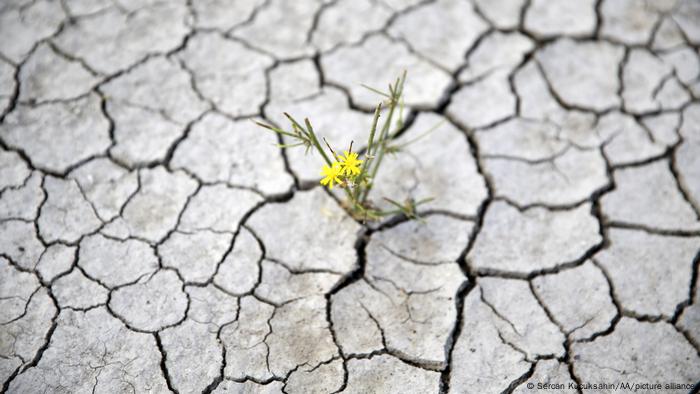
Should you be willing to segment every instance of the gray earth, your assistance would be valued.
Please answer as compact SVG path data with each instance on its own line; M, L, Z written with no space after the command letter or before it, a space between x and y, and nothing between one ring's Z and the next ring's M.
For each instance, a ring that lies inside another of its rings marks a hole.
M189 0L5 0L0 6L0 373L2 392L15 393L201 393L385 393L618 392L612 385L639 385L637 392L688 392L700 377L700 3L694 0L423 0ZM423 208L424 222L395 218L379 224L360 224L347 215L334 196L318 185L320 161L297 150L278 148L281 139L256 127L250 120L284 123L283 111L312 119L318 131L338 147L365 139L377 97L359 84L384 87L406 68L407 124L400 139L407 142L440 121L441 128L390 159L380 173L372 198L436 198ZM588 390L582 384L611 384Z

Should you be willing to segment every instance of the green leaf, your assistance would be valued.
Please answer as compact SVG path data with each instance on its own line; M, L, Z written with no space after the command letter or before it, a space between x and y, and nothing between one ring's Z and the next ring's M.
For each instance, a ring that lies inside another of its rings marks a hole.
M287 144L275 144L280 148L291 148L304 145L306 144L303 142L297 142L299 143Z
M429 197L420 200L414 203L415 206L419 206L419 205L427 203L432 201L436 199L433 197Z
M384 200L397 207L400 209L403 209L404 207L405 206L397 202L396 201L386 197L383 197Z
M415 137L414 138L396 146L396 148L401 149L421 139L435 131L445 122L445 120L441 120L426 131Z
M390 95L375 88L371 87L367 85L361 84L361 86L375 93L388 98L392 98L391 97Z

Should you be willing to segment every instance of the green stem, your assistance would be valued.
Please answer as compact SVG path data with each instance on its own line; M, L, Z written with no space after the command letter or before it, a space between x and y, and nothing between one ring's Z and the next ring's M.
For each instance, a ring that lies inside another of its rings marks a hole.
M307 117L305 121L307 127L307 131L308 131L312 141L311 141L315 148L317 149L324 159L329 166L333 166L331 161L321 146L313 129L310 122Z
M365 160L364 160L360 174L357 177L355 181L356 185L354 192L354 197L356 201L361 191L361 187L360 186L363 180L366 176L367 170L374 145L374 138L378 122L380 115L381 107L381 103L376 107L375 111L368 141L368 146L365 155Z
M383 125L377 145L378 153L371 169L370 178L371 181L363 192L361 199L362 203L366 202L374 180L384 155L384 151L386 146L386 140L391 124L396 106L396 97L392 97L390 105L389 113Z

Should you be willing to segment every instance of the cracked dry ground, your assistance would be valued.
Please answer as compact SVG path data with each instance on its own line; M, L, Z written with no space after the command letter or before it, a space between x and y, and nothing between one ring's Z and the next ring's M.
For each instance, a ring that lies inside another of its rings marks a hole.
M471 393L528 392L527 383L651 382L692 384L700 380L700 60L700 1L579 0L490 0L180 1L7 0L0 5L0 374L3 393L153 392L316 393ZM443 127L385 164L373 196L438 197L426 207L425 224L397 219L370 227L351 220L331 194L317 185L319 162L299 151L277 148L277 137L253 127L251 118L283 124L282 111L312 119L320 132L339 147L364 138L376 98L358 83L383 87L403 69L410 71L405 93L411 111L400 139L409 140L440 120Z

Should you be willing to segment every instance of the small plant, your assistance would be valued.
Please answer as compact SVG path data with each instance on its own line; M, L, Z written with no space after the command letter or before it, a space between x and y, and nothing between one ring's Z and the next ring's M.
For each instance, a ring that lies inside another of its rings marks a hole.
M286 148L305 146L307 152L313 149L318 152L325 162L321 169L322 178L320 184L332 190L336 185L344 190L346 198L343 205L358 221L377 220L388 215L401 214L413 219L418 218L416 209L419 205L432 200L432 198L416 201L409 199L401 203L389 198L383 197L394 208L389 210L378 209L368 198L373 186L378 172L387 154L393 154L399 152L401 148L423 136L427 133L401 145L391 144L394 138L404 127L403 119L404 105L402 97L406 72L388 87L388 93L363 85L364 87L384 97L383 101L378 104L375 109L365 151L353 152L353 141L340 155L324 137L322 144L307 117L302 124L287 113L283 113L291 123L291 130L284 130L274 126L257 122L260 126L290 138L293 142L280 146ZM380 126L379 122L383 104L387 112L386 118Z

